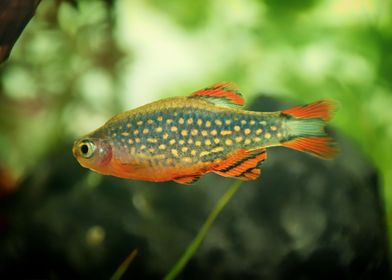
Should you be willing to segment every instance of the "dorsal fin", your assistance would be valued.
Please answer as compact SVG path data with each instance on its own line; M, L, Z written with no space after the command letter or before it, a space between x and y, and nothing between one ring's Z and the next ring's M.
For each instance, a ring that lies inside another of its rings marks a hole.
M220 106L233 107L235 108L243 106L245 102L241 94L237 90L237 88L234 83L218 83L204 89L194 92L189 98L201 98Z

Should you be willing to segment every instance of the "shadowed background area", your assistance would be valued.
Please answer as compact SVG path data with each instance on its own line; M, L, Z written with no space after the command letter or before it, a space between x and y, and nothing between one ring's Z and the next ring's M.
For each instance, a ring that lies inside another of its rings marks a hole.
M392 6L386 1L238 1L196 1L188 3L180 1L42 1L33 18L16 43L7 62L0 65L0 273L13 274L14 278L82 278L107 279L133 249L138 248L139 253L125 276L135 275L159 279L169 270L200 227L216 201L232 181L208 174L195 186L187 187L171 183L158 184L129 181L97 175L79 166L71 154L72 140L99 126L114 114L163 97L184 95L219 81L232 81L238 84L247 100L248 108L260 111L278 110L323 98L331 98L339 101L340 109L331 123L342 151L337 160L325 161L282 148L270 149L259 180L245 183L223 211L202 246L183 273L184 278L197 279L208 274L211 278L319 279L342 276L348 278L381 279L387 277L388 263L387 234L392 215L392 156L389 147L392 140L391 81Z

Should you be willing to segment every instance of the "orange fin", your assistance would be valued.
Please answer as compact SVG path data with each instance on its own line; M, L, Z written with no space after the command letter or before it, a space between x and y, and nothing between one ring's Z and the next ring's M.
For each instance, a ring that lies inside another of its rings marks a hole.
M318 118L326 121L330 120L336 107L336 103L331 100L320 100L306 105L294 107L281 112L286 115L289 115L296 118L305 119Z
M299 137L292 140L287 141L282 143L282 146L301 151L307 152L320 157L328 159L333 158L338 152L334 145L333 139L329 137Z
M254 180L258 178L261 173L261 169L256 167L255 168L251 168L251 169L246 171L241 174L243 175L238 176L239 179L244 180Z
M181 184L192 184L199 180L201 175L191 175L187 176L180 177L173 179L173 181L174 181Z
M217 83L207 88L194 92L189 98L202 98L217 105L229 107L239 107L244 105L245 101L241 94L237 91L236 86L232 83Z
M259 176L261 172L259 167L266 158L267 157L265 149L258 149L250 151L246 150L240 150L234 153L227 158L217 166L215 167L213 171L218 174L222 176L229 177L237 177L243 180L254 180Z

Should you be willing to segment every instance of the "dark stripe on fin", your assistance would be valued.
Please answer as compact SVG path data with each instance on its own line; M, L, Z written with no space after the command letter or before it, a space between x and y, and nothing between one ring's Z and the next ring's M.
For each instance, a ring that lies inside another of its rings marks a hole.
M256 179L260 173L259 166L267 157L265 149L259 149L257 150L248 151L246 150L240 150L236 152L231 155L224 161L214 168L214 172L222 176L229 177L237 177L241 179L248 180Z
M248 160L253 158L257 155L251 154L246 157L242 158L239 158L241 159L228 166L224 168L219 170L219 171L224 173L229 171L233 169L234 168L236 168L241 165Z
M257 178L261 173L261 169L257 167L255 168L251 167L253 168L250 168L239 175L238 178L242 180L253 180Z
M306 105L294 107L281 112L282 114L291 116L297 118L301 119L305 119L318 118L326 121L330 120L336 107L336 103L331 100L320 100Z
M199 180L201 175L188 175L190 176L185 176L173 179L173 181L174 181L181 184L192 184Z
M265 153L265 149L259 149L261 150L257 150L251 151L241 150L235 153L230 156L218 167L216 169L221 172L225 172L230 171L230 170L239 166L248 160L251 159L255 158L257 156ZM221 167L226 166L223 168ZM232 163L232 164L229 163L233 162Z
M207 88L194 92L189 98L201 98L218 105L229 107L239 107L244 105L245 101L241 94L237 91L236 86L232 83L217 83Z
M338 150L334 147L334 143L332 138L328 137L299 137L292 140L282 143L282 146L301 151L310 153L317 156L328 159L332 158L337 154Z

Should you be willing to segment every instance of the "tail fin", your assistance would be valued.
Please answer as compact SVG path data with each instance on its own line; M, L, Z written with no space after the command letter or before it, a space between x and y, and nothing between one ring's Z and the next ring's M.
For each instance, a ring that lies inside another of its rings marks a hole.
M327 121L329 121L336 106L334 102L329 100L321 100L310 104L302 106L299 106L282 111L281 114L287 117L286 123L288 131L288 136L287 140L282 142L281 144L286 147L310 153L323 158L332 158L337 154L337 150L334 146L333 138L327 136L324 129Z

